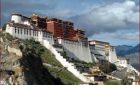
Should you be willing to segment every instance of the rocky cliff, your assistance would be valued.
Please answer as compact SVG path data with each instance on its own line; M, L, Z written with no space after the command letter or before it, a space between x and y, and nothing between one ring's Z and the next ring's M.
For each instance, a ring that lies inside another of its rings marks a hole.
M16 38L15 38L10 35L6 33L0 32L0 43L1 63L0 74L1 72L1 83L11 85L62 85L70 83L72 81L67 81L75 79L76 80L72 82L79 82L80 81L73 76L66 76L69 78L66 78L61 75L63 77L61 77L55 73L49 72L52 71L53 66L58 67L56 68L55 68L57 73L58 68L62 68L63 68L60 63L56 60L50 57L51 53L44 48L44 47L39 44L39 42L35 42L34 40L23 40ZM51 65L48 67L44 67L43 63L47 63L47 65ZM66 73L64 74L69 75L69 72L65 71L60 73ZM64 69L60 69L62 70ZM65 82L66 81L68 82Z

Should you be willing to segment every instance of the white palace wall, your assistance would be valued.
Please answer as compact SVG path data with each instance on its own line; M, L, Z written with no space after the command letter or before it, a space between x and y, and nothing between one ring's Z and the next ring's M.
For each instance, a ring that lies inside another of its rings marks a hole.
M22 17L18 15L12 15L11 20L12 21L14 21L14 23L22 23Z
M26 28L22 27L10 26L8 23L6 26L6 32L14 36L15 37L17 37L23 39L28 39L33 38L37 41L38 41L42 44L43 44L43 40L48 40L50 43L51 44L55 43L53 41L53 37L51 33L47 32L40 31L36 31L30 28Z
M90 49L88 44L87 46L82 45L82 42L72 41L60 39L58 39L59 44L63 44L61 45L65 48L64 49L69 57L77 59L82 61L89 62L93 62L94 61L91 55Z
M109 50L109 60L108 61L116 65L119 65L119 61L117 57L116 52L114 47L111 47Z
M90 82L93 80L91 80L86 77L81 73L77 70L73 63L68 62L62 55L61 57L61 55L50 43L46 40L44 40L44 46L50 50L55 56L55 57L63 66L67 68L67 70L74 74L74 75L82 81L85 82Z

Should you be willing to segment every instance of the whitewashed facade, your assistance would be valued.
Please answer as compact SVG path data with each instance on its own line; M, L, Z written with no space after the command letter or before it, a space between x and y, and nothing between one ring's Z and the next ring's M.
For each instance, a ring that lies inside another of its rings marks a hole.
M94 41L91 41L89 42L90 46L91 54L95 55L95 57L97 57L99 59L103 60L107 60L112 63L117 62L118 61L116 53L115 48L112 46L107 42L105 42L93 40Z
M128 65L128 59L124 58L118 58L119 64L121 67L127 67Z
M6 32L14 36L15 37L17 37L23 39L29 39L33 38L37 41L38 41L42 44L43 44L43 40L48 40L51 44L55 43L53 41L53 37L52 33L41 30L35 29L31 26L26 25L22 24L15 23L11 22L12 23L8 23L6 26Z
M23 16L20 14L12 14L11 19L12 22L26 25L31 25L30 22L30 18Z
M58 39L58 43L62 45L65 51L69 57L74 58L78 60L84 61L87 62L94 62L94 58L91 56L90 47L89 49L89 44L88 43L86 44L82 42L74 41L66 40L62 39Z
M116 54L116 51L114 46L110 46L109 51L109 55L108 59L109 57L108 61L118 66L119 64L118 58Z

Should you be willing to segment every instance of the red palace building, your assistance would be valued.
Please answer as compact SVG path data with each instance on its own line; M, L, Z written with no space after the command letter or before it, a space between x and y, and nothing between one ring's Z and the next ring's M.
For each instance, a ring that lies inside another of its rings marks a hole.
M75 37L76 33L74 29L74 26L72 22L66 21L61 20L56 18L50 18L52 19L48 19L47 22L47 30L53 33L53 34L55 38L58 37L64 38L67 39L73 39Z
M36 14L32 14L31 18L31 22L36 26L40 28L53 33L53 37L56 38L62 38L70 40L80 40L85 38L85 32L81 30L77 29L79 30L75 30L74 28L74 24L73 23L69 21L65 21L60 19L55 18L41 17L40 17Z
M36 26L42 29L45 29L47 26L46 19L47 21L48 17L43 17L43 18L38 16L38 15L33 13L31 17L31 22Z
M53 35L55 38L58 37L62 37L63 39L64 35L64 32L63 21L55 18L50 18L52 19L48 19L47 22L47 30L53 33Z

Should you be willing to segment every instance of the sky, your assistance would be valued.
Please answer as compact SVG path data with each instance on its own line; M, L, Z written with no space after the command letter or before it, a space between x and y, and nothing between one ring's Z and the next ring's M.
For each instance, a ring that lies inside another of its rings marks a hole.
M86 35L88 36L89 40L99 40L108 42L112 45L133 45L133 46L139 43L138 41L139 35L139 0L26 0L1 0L1 21L2 25L10 20L11 13L20 13L26 16L30 16L33 14L31 13L36 13L41 16L46 16L59 18L64 20L68 20L74 22L75 28L81 29L85 31L86 31Z

